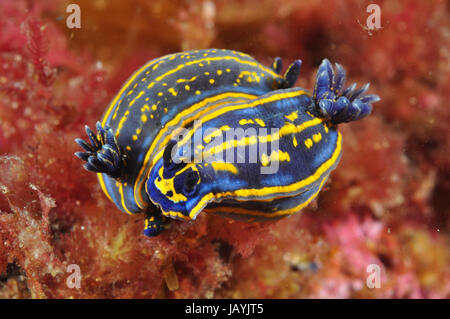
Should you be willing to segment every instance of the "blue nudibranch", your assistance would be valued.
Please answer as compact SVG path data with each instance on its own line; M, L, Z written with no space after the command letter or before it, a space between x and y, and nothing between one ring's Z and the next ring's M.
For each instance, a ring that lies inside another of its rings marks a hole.
M85 161L84 168L96 172L103 191L121 210L129 214L146 213L144 234L155 237L167 226L168 217L191 221L202 211L247 220L265 220L284 217L299 211L315 198L341 157L342 136L336 128L339 123L358 120L370 114L373 102L380 100L378 96L365 94L370 84L357 89L355 83L344 89L345 71L338 63L334 68L326 58L320 65L312 94L302 88L293 87L300 72L301 61L296 59L281 76L281 59L277 58L270 67L263 66L247 54L229 50L209 49L172 54L150 61L133 74L125 83L96 126L96 134L86 126L89 143L81 139L75 140L85 151L74 154Z

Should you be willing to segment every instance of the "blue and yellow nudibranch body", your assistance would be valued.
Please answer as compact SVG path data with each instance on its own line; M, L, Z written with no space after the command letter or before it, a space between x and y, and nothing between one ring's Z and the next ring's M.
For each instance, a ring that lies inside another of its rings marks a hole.
M345 75L343 68L337 63L335 72L327 59L322 63L318 72L314 91L310 93L301 88L292 88L298 76L301 63L298 59L280 76L281 61L277 58L271 67L265 67L246 54L227 50L210 49L178 53L150 61L129 78L107 109L101 121L97 123L97 135L86 127L90 143L76 139L86 152L77 152L77 156L86 161L85 168L98 173L100 184L107 196L122 210L130 214L147 212L145 234L153 237L161 231L165 217L187 220L194 219L202 210L236 218L256 220L279 218L297 212L315 198L339 160L341 153L342 138L336 124L359 119L371 113L371 103L378 100L377 95L363 95L369 85L355 91L355 84L343 90Z
M127 156L127 165L126 174L120 183L106 174L99 174L98 178L104 191L122 211L129 213L139 213L148 206L149 200L145 193L144 184L154 155L168 140L173 131L180 127L186 127L209 110L217 108L227 103L247 101L281 86L282 77L269 68L261 65L248 55L232 51L212 49L174 54L150 61L130 77L105 113L101 121L102 126L108 125L114 133L119 145Z

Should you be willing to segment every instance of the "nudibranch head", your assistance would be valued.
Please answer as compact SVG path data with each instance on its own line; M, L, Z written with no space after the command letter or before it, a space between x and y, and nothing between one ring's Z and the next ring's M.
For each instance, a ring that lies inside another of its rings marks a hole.
M176 141L172 139L164 149L163 158L157 162L150 172L146 184L146 190L153 202L162 209L164 215L180 219L191 219L190 212L193 206L197 205L201 198L200 185L202 181L199 170L196 164L191 162L187 163L182 161L178 153L179 149L176 146Z

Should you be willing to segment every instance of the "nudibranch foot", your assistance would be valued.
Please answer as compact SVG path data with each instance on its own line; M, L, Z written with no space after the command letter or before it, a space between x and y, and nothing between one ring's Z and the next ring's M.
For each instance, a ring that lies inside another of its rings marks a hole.
M104 128L98 121L96 124L97 134L95 134L86 124L85 129L89 139L89 143L79 138L75 139L76 143L82 147L86 152L76 152L75 155L79 158L85 161L84 168L97 173L105 173L114 178L120 180L122 168L124 165L124 157L112 131L107 124Z
M336 62L334 71L329 59L324 59L321 64L317 72L313 95L313 99L314 103L310 111L314 114L319 117L328 119L333 124L358 120L367 116L371 113L372 109L371 103L381 100L378 96L373 94L367 95L363 95L369 87L369 83L356 90L355 83L343 90L346 75L342 66Z

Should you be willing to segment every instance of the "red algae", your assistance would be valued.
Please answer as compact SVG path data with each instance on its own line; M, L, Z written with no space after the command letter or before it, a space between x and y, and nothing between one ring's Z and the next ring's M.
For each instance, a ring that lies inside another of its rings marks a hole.
M448 43L449 15L445 1L380 1L382 29L369 31L364 26L370 1L328 1L326 6L320 1L309 2L264 0L222 1L135 1L133 6L113 2L79 0L82 11L82 29L67 29L64 1L0 1L0 189L0 298L412 298L450 298L450 202L448 196L450 189L450 110L446 104L450 97L450 79ZM128 216L120 212L104 195L94 175L85 171L73 153L79 150L73 140L83 132L84 123L93 126L127 77L146 61L170 52L210 47L236 49L252 55L267 65L278 55L288 62L298 58L304 60L298 85L311 88L316 67L325 56L344 65L350 82L372 82L371 90L382 98L369 118L341 127L343 138L342 160L314 205L310 205L304 212L279 221L267 223L246 223L202 213L195 222L172 222L170 228L154 239L142 236L143 216ZM368 288L368 265L379 265L381 272L381 288ZM80 288L70 288L68 265L79 265L81 276Z

